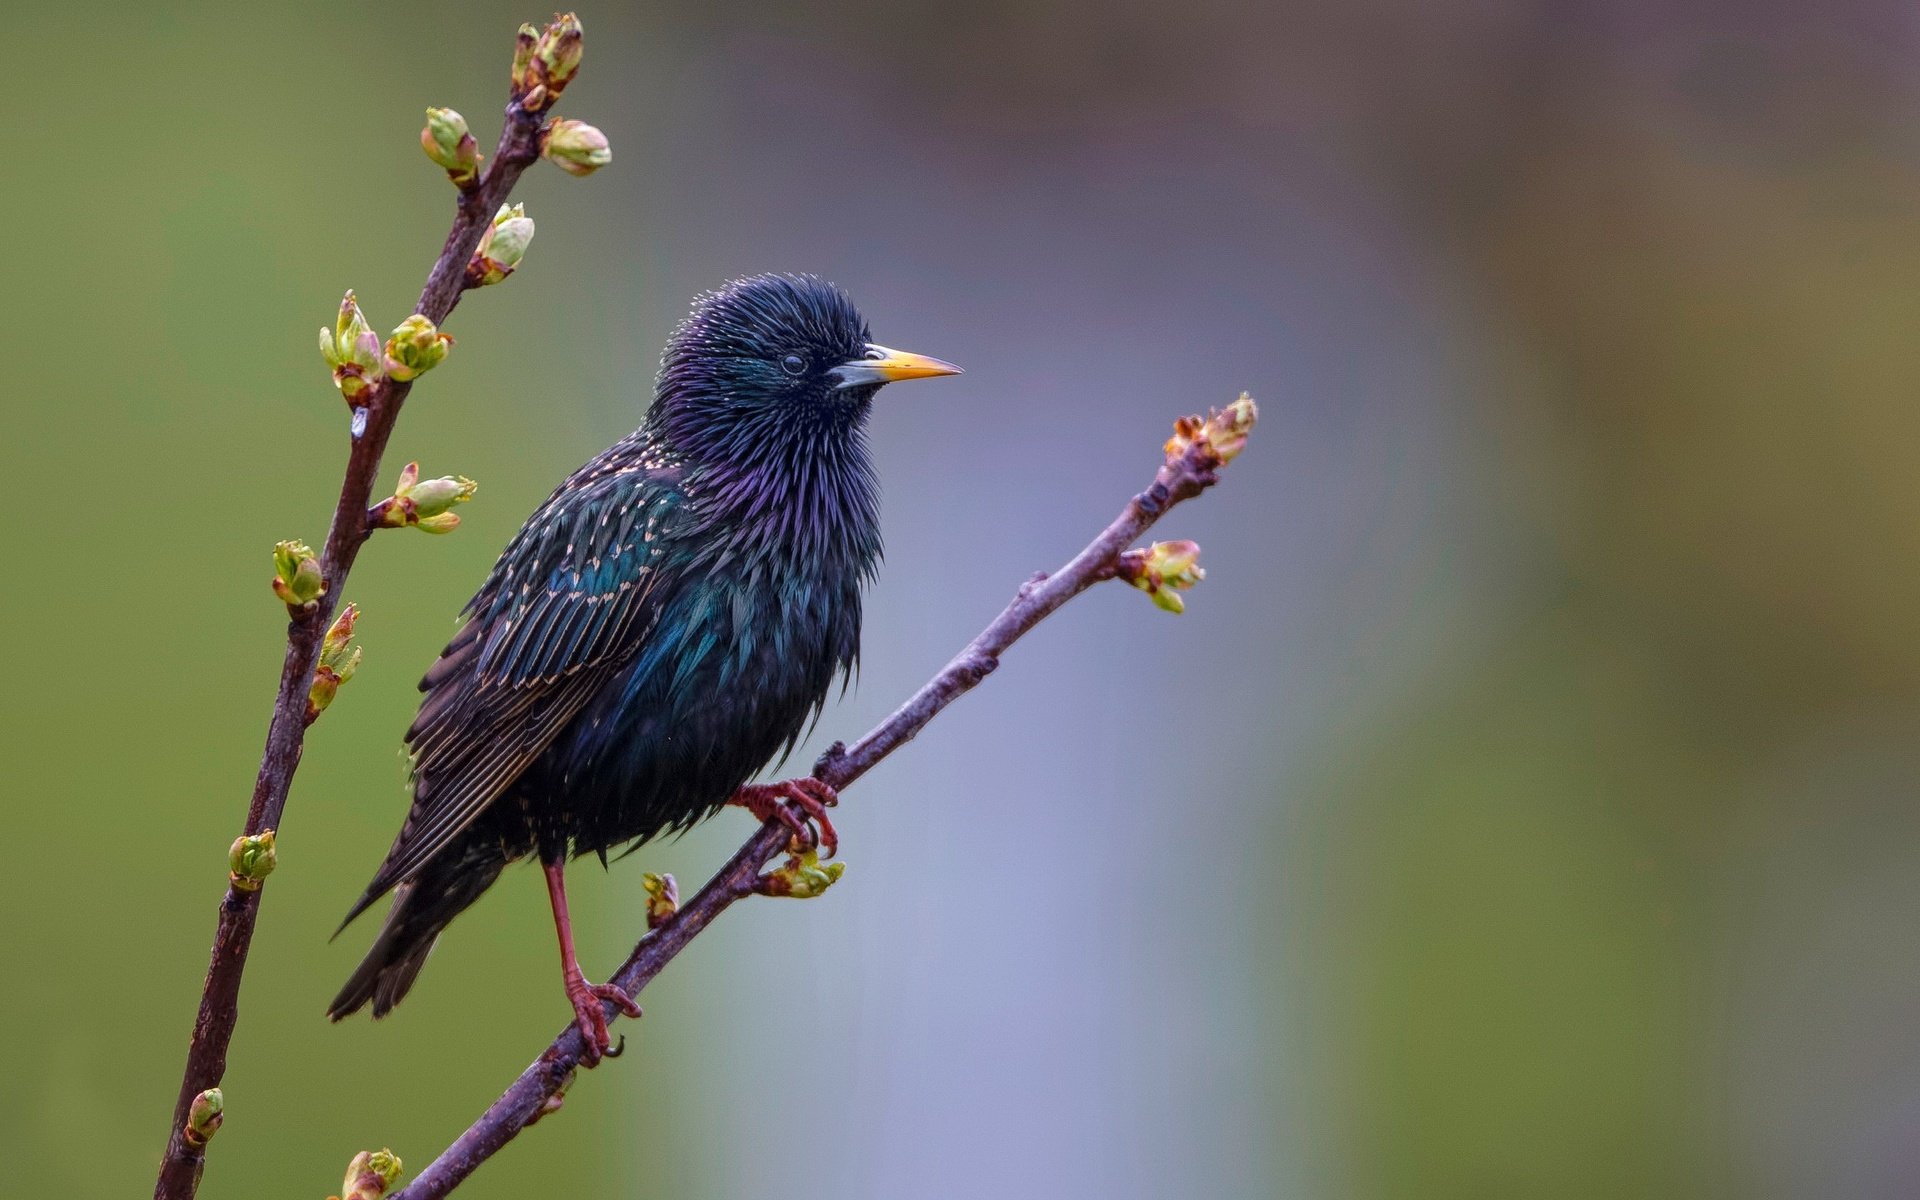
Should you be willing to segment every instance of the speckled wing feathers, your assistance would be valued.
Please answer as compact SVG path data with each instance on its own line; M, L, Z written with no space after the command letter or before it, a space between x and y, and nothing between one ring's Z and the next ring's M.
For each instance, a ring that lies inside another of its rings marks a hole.
M428 695L407 738L413 759L414 803L404 826L368 893L367 902L407 878L456 837L538 757L611 675L632 659L657 614L655 557L679 506L676 469L625 443L582 470L555 492L509 545L468 608L469 619L421 683Z

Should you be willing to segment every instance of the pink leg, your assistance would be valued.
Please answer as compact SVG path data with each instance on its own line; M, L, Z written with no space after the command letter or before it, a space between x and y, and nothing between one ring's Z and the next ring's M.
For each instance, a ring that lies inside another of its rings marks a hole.
M624 991L612 984L589 984L583 976L576 957L564 885L564 863L542 863L558 937L566 993L575 1013L575 1023L586 1043L586 1066L595 1065L609 1050L611 1043L607 1016L601 1002L611 1002L624 1016L639 1017L643 1011Z

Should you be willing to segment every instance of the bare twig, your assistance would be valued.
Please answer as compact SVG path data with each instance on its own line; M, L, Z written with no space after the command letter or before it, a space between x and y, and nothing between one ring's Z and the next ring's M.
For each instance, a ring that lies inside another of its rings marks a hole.
M278 827L303 749L308 697L323 639L358 551L372 530L367 514L382 455L412 384L387 376L354 402L364 408L364 422L356 411L347 465L321 560L326 591L313 605L293 613L274 709L247 816L245 832L252 836ZM238 995L263 892L257 886L252 891L230 887L220 904L216 933L167 1146L156 1183L155 1200L186 1200L194 1195L204 1163L205 1145L186 1135L195 1098L221 1082L237 1017ZM517 80L495 154L484 174L459 190L456 217L414 309L437 327L452 311L469 285L468 266L495 214L526 167L539 158L546 98L526 99Z
M996 669L1001 655L1039 622L1095 583L1121 575L1140 587L1151 558L1127 548L1175 504L1196 496L1216 481L1218 468L1238 451L1255 417L1252 402L1246 398L1210 420L1183 419L1152 484L1130 500L1117 518L1065 566L1051 575L1040 574L1021 586L1013 601L934 677L882 723L850 747L837 742L816 762L812 776L842 790L913 737L938 713ZM524 1128L556 1109L580 1062L584 1045L578 1029L570 1025L463 1134L391 1200L435 1200L449 1193ZM769 821L755 832L689 903L662 921L655 921L611 980L630 996L638 994L688 943L737 900L762 890L763 871L789 847L790 831L779 821ZM620 1015L607 1005L609 1021Z

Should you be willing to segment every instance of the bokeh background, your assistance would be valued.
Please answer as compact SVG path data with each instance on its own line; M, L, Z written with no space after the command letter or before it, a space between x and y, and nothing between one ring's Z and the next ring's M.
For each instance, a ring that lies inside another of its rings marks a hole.
M458 351L411 402L389 458L482 481L455 537L380 536L352 579L369 662L311 738L262 917L205 1197L326 1195L353 1150L386 1145L424 1165L565 1020L538 877L518 870L458 925L394 1019L327 1026L320 1013L373 930L326 938L397 826L413 685L500 545L559 477L637 422L662 340L692 294L740 272L811 269L849 287L884 340L962 362L965 379L885 392L873 425L890 555L870 606L864 675L809 748L865 730L985 622L1029 572L1061 562L1147 477L1169 418L1253 389L1266 419L1224 486L1162 527L1204 542L1210 577L1177 620L1120 587L1090 594L1021 645L998 674L848 796L845 882L821 902L740 907L649 988L630 1051L468 1185L473 1197L1866 1197L1920 1188L1920 494L1912 462L1920 428L1920 21L1898 3L1011 3L589 6L586 67L562 109L609 132L616 163L586 182L536 169L519 189L540 230L525 268L457 313ZM232 3L100 4L21 29L5 147L0 624L5 634L0 1153L13 1194L120 1198L149 1188L276 674L283 626L265 585L274 540L323 535L346 433L311 334L353 285L382 329L404 316L448 222L449 191L414 145L423 106L457 106L492 145L513 27L544 12L494 3L341 3L311 9ZM574 879L588 971L602 976L639 927L643 868L698 882L746 832L741 817Z

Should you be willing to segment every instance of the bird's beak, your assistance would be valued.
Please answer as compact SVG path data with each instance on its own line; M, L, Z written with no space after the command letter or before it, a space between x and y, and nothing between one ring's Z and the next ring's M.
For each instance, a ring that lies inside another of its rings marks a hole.
M843 388L882 384L902 380L962 374L962 368L938 359L869 343L864 357L840 365L830 372L840 380L838 387Z

